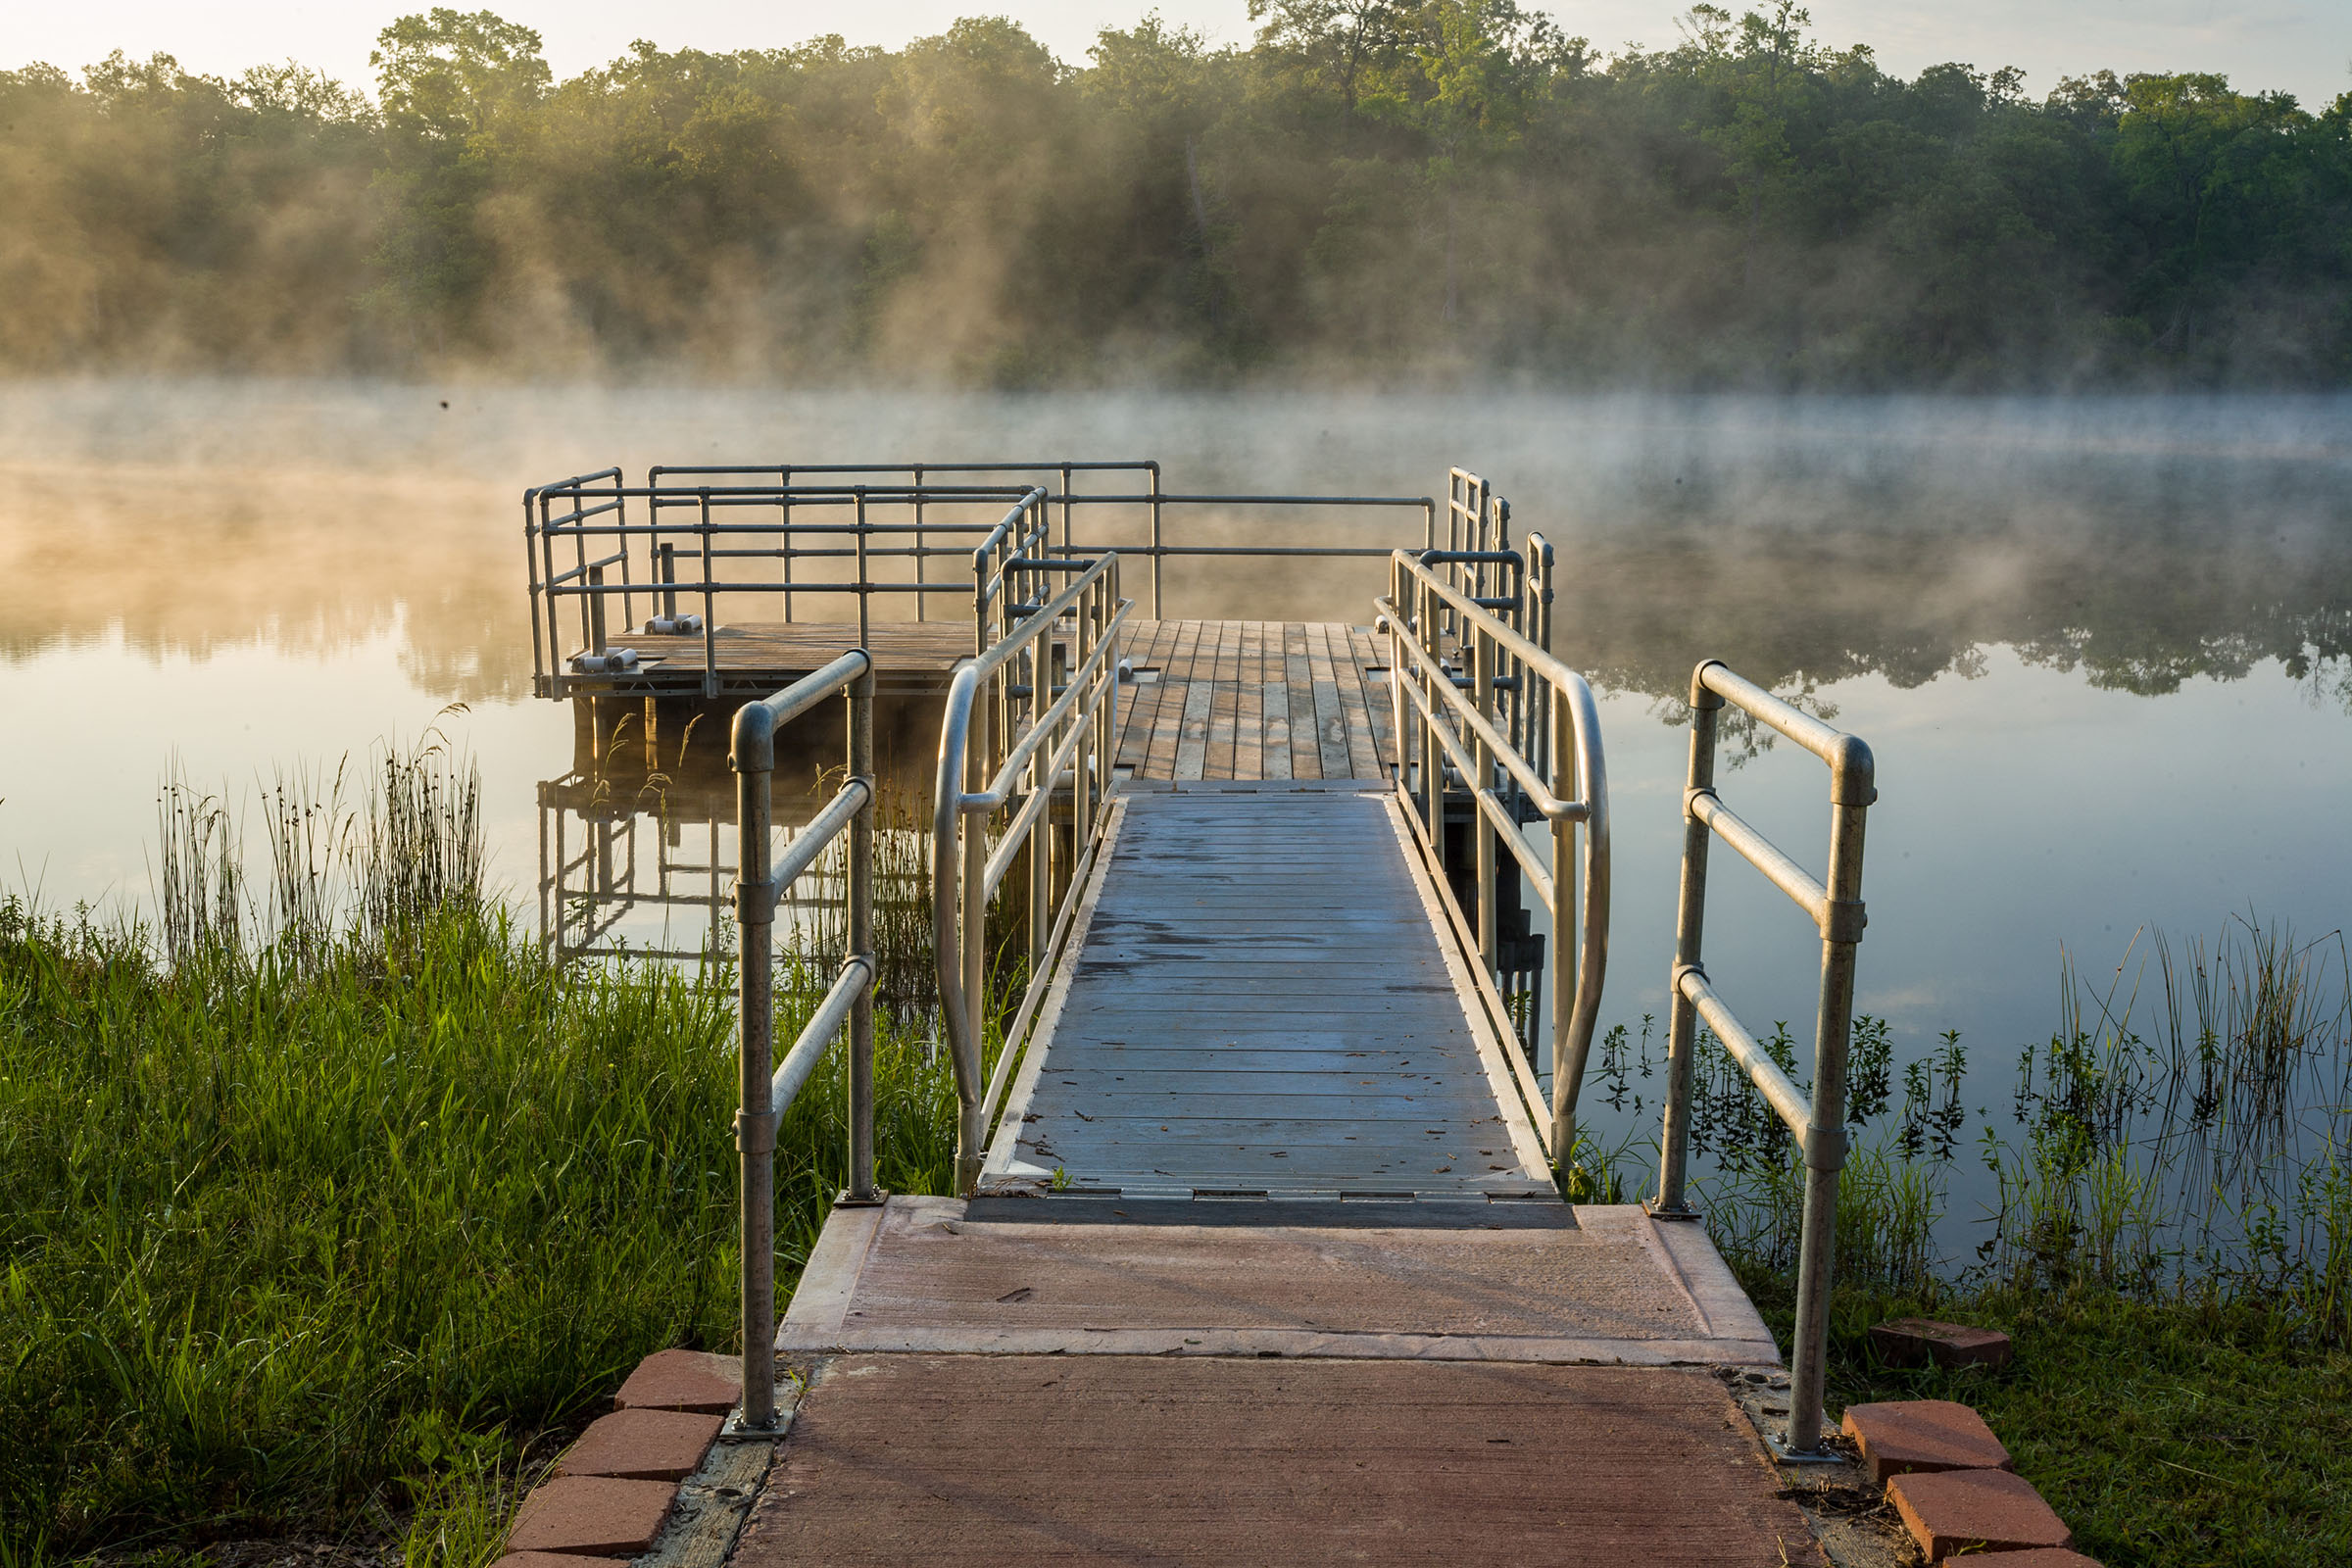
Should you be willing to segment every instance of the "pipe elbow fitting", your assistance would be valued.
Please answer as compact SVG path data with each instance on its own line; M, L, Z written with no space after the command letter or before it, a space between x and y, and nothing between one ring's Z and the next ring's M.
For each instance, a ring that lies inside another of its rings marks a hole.
M763 703L750 703L738 710L731 726L729 759L731 768L738 773L773 771L775 716Z
M1833 780L1833 799L1837 805L1868 807L1878 799L1875 784L1875 760L1869 745L1856 735L1841 734L1836 744L1831 765Z

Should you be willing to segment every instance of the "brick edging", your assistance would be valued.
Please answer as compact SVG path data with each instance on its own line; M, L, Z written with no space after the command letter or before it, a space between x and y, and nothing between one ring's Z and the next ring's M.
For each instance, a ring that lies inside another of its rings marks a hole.
M703 1465L726 1414L740 1400L741 1369L735 1357L668 1348L646 1357L615 1394L613 1411L594 1421L560 1461L552 1475L524 1496L496 1568L605 1568L651 1551L671 1515L682 1483Z

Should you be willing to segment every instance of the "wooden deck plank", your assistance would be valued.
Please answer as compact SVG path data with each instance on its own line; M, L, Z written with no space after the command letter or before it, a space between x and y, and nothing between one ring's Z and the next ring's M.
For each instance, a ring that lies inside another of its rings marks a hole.
M1230 776L1238 779L1263 777L1263 709L1261 675L1263 657L1264 622L1241 622L1235 669L1235 744Z
M1168 638L1159 658L1161 694L1144 772L1146 777L1174 778L1177 746L1180 740L1192 640L1195 634L1195 622L1170 622Z
M1238 738L1235 731L1238 720L1236 674L1240 621L1216 621L1208 652L1209 693L1201 777L1212 779L1234 778L1234 761Z
M1290 716L1292 777L1298 778L1320 778L1328 776L1322 771L1320 750L1316 740L1312 672L1307 650L1306 627L1296 623L1285 626L1284 647L1284 679L1287 687L1286 702Z
M1152 672L1123 693L1118 762L1136 778L1196 781L1378 778L1389 746L1385 689L1369 684L1362 667L1382 646L1366 629L1320 623L1173 620L1131 622L1129 660L1139 670Z
M1148 672L1148 677L1128 686L1129 707L1119 734L1119 764L1132 773L1146 773L1151 766L1152 735L1159 725L1159 705L1166 696L1166 686L1159 681L1159 665L1174 628L1163 620L1143 620L1139 637L1140 652L1134 656L1134 668Z
M1347 725L1346 742L1353 776L1370 778L1382 776L1381 760L1371 707L1365 697L1362 649L1354 628L1339 627L1332 632L1339 693Z
M1340 703L1339 670L1335 668L1327 627L1318 624L1308 626L1312 678L1312 698L1316 717L1315 736L1323 778L1355 777L1348 753L1346 716Z

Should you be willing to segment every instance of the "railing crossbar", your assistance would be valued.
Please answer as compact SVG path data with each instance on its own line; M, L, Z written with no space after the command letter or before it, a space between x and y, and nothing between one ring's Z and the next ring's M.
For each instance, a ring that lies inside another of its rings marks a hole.
M1865 813L1876 798L1874 760L1866 744L1796 709L1715 661L1697 665L1690 685L1691 739L1684 808L1685 827L1658 1195L1652 1211L1663 1217L1692 1217L1685 1196L1695 1037L1701 1020L1795 1137L1805 1170L1788 1418L1781 1454L1789 1459L1819 1458L1838 1191L1845 1153L1845 1078L1852 1013L1856 949L1867 920L1860 895ZM1713 988L1703 968L1702 946L1709 847L1718 838L1735 850L1812 918L1823 942L1810 1096L1798 1088ZM1719 711L1728 702L1829 764L1832 816L1827 878L1818 879L1719 800L1714 779Z
M875 976L875 967L865 956L852 956L845 962L817 1009L811 1014L771 1079L770 1113L779 1123L847 1022L858 1000L869 991Z

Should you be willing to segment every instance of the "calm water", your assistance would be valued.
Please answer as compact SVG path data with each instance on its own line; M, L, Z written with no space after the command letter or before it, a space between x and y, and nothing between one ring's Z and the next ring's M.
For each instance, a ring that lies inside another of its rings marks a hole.
M0 756L0 872L50 906L148 905L157 786L169 765L241 800L287 767L322 768L437 724L481 762L496 876L524 909L539 910L543 855L593 848L584 817L540 800L573 765L569 714L531 697L517 498L526 484L612 464L1158 456L1174 488L1430 492L1452 462L1482 469L1566 559L1556 648L1600 686L1616 814L1617 914L1604 1022L1664 1012L1685 749L1679 694L1696 658L1715 655L1872 741L1883 794L1870 823L1860 1005L1892 1020L1905 1053L1956 1028L1983 1067L1971 1100L1998 1102L2001 1065L2055 1023L2062 949L2088 974L2114 969L2143 928L2194 936L2250 910L2317 937L2344 921L2351 883L2352 403L2339 399L2096 401L946 397L94 382L0 387L0 637L11 743ZM1816 949L1809 925L1758 877L1718 856L1709 969L1744 1017L1809 1027ZM1380 568L1347 562L1298 573L1172 574L1170 612L1365 619ZM1725 798L1803 859L1819 862L1828 819L1819 764L1784 746L1724 776ZM670 858L683 890L708 860L707 828L644 820L605 857ZM693 947L709 916L693 903L627 913L612 934Z

